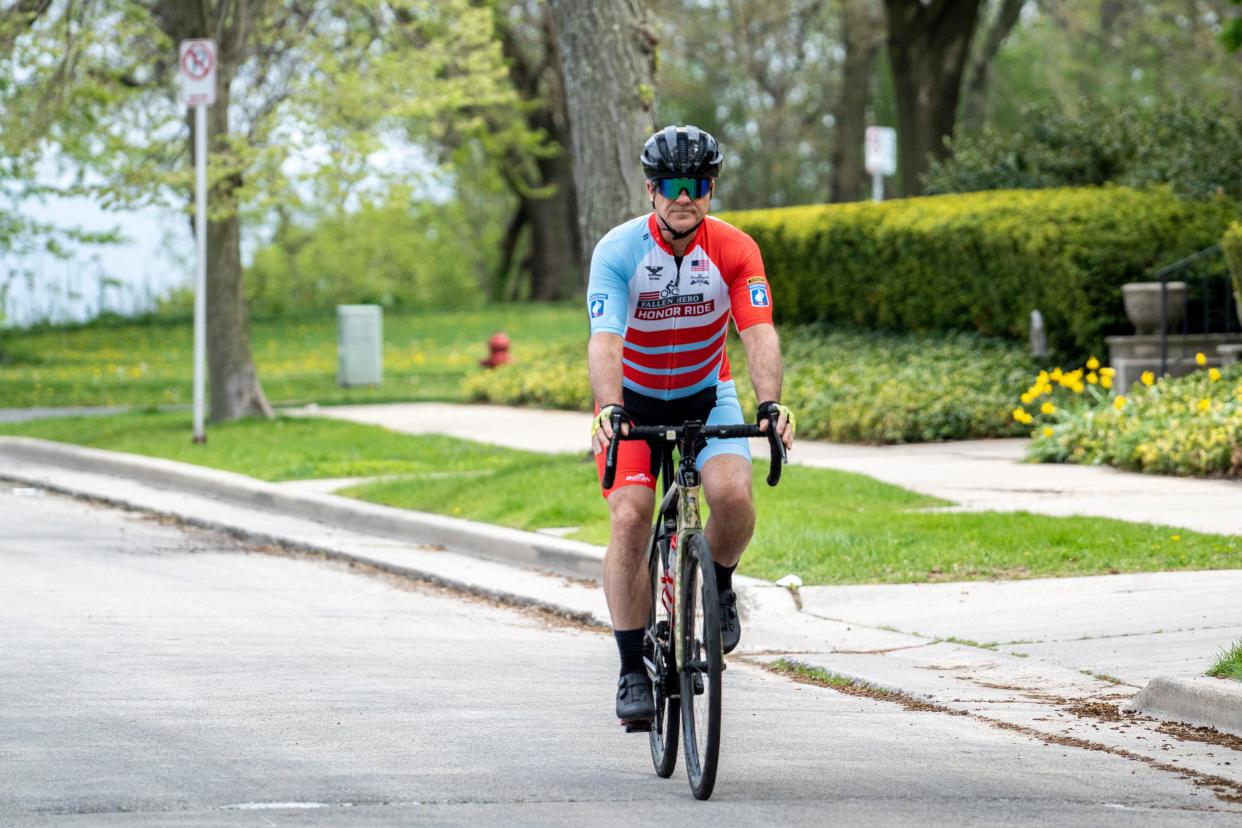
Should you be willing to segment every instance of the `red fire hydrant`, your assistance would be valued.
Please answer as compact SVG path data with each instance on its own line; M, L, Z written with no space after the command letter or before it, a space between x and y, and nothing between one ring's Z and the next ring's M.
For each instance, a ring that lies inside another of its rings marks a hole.
M489 338L487 344L491 352L490 357L480 360L480 364L485 367L491 369L503 364L510 362L512 358L509 352L511 341L503 332L497 332Z

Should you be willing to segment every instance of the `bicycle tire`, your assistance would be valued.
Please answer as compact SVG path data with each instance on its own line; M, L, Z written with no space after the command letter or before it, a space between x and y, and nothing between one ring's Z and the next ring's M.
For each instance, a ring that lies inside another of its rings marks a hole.
M656 774L662 778L670 778L676 765L678 746L680 707L679 698L670 691L676 686L675 668L672 664L672 614L666 609L663 601L664 587L661 577L667 557L664 541L660 541L649 562L649 582L651 586L651 606L646 633L646 645L651 648L652 656L647 672L651 679L656 710L656 715L649 732L649 741L652 759Z
M688 555L681 573L681 604L684 662L680 676L683 741L688 781L695 798L703 800L710 798L717 774L721 729L721 701L723 658L721 646L719 601L710 548L702 533L693 533L687 537ZM702 687L696 692L696 683Z

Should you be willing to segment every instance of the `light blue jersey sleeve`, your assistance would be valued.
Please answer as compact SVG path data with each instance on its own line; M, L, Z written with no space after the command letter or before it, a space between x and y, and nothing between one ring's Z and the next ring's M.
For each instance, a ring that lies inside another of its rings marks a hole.
M629 238L633 235L631 226L635 222L627 222L605 235L595 247L591 261L587 295L588 311L591 334L603 332L624 336L627 326L629 307L629 288L630 278L636 265L633 245Z

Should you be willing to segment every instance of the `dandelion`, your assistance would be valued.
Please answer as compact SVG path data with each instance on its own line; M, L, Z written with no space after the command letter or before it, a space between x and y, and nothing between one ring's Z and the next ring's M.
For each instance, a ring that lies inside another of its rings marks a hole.
M1151 387L1154 383L1155 378L1152 371L1145 371L1140 375L1140 380L1144 386Z
M1053 403L1049 402L1044 402L1041 408L1041 413L1045 415L1050 415L1055 413L1056 409Z
M1218 368L1212 367L1214 368L1209 369L1208 375L1211 382L1218 382L1221 378L1221 373Z
M1095 356L1091 356L1087 362L1086 366L1091 372L1096 370L1101 366L1098 360Z
M1200 412L1206 412L1210 410L1211 406L1211 399L1205 398L1199 401L1197 407Z
M1113 406L1116 410L1120 411L1126 406L1127 402L1127 398L1123 395L1118 395L1113 402Z
M1054 432L1052 428L1045 426L1042 430L1043 437L1047 438L1051 438Z
M1199 352L1195 354L1195 358L1196 364L1202 367L1207 364L1207 358L1203 352Z

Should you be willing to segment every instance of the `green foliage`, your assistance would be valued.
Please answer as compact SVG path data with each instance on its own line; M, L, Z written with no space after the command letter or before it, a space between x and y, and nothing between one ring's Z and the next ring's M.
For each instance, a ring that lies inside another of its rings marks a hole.
M1238 642L1231 648L1224 652L1215 664L1207 671L1206 675L1218 678L1232 679L1242 681L1242 642ZM1238 35L1242 38L1242 32Z
M495 224L485 229L464 246L459 232L465 221L459 201L445 204L423 203L412 207L367 205L354 212L327 216L310 228L286 227L271 244L258 250L246 276L248 307L254 312L268 314L318 310L329 311L337 304L372 303L392 309L448 309L478 304L483 299L479 284L490 270L495 249Z
M1213 369L1178 378L1155 379L1149 373L1126 394L1088 383L1079 391L1046 382L1049 393L1033 397L1042 407L1050 403L1054 411L1031 413L1025 420L1034 427L1028 458L1042 462L1067 462L1096 465L1106 464L1133 471L1178 475L1242 476L1242 365L1236 365L1223 372Z
M799 437L863 443L899 443L1018 435L1023 431L1007 417L1011 399L1023 384L1031 364L1019 347L966 334L929 337L840 332L814 326L784 330L782 338L786 381L782 399L799 414ZM462 393L469 399L500 404L528 405L588 411L592 408L584 344L569 344L491 371L466 378ZM756 404L749 381L741 343L735 339L728 348L744 412L753 412Z
M1222 193L1234 199L1242 199L1242 164L1238 156L1242 141L1242 125L1230 105L1181 101L1157 106L1127 105L1085 105L1079 114L1066 114L1055 106L1034 106L1023 112L1019 130L984 129L980 132L963 134L953 141L953 157L933 163L926 178L928 194L1004 189L1099 185L1110 182L1130 186L1166 183L1181 196L1203 200Z
M1122 307L1121 284L1148 279L1153 268L1216 242L1239 208L1232 201L1185 202L1161 187L1142 191L1116 187L998 191L859 204L809 206L727 214L723 217L752 235L761 247L775 295L778 317L785 322L811 322L915 332L973 330L990 337L1024 337L1031 309L1042 310L1051 347L1061 352L1084 353L1101 350L1104 335L1129 330Z

